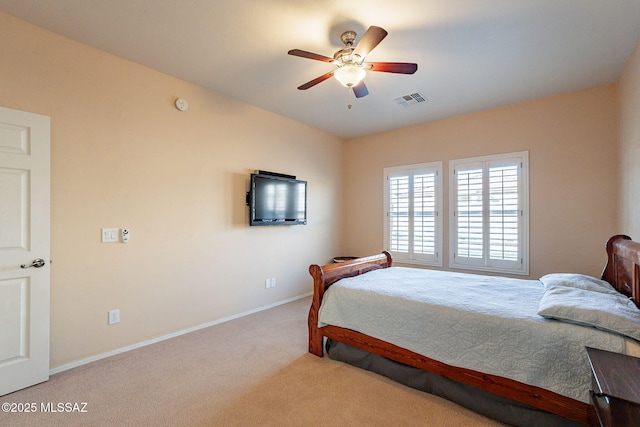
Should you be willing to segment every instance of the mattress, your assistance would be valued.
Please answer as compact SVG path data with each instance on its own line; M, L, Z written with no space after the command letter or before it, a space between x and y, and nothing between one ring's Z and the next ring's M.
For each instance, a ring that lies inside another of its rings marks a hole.
M597 329L545 318L537 314L540 301L544 293L544 285L539 281L399 267L391 267L340 280L326 291L319 313L318 326L331 325L351 329L451 365L509 378L527 384L541 387L583 402L589 402L590 370L584 347L588 346L621 353L625 352L626 344L622 336Z

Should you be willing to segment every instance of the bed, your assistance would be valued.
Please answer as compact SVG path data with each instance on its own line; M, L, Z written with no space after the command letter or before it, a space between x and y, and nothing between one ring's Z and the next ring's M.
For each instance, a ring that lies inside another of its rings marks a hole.
M311 265L309 270L314 282L314 292L308 319L310 353L323 357L325 346L336 353L334 358L382 374L411 386L443 396L504 422L517 425L594 425L597 419L589 401L590 379L584 346L637 355L640 350L640 244L623 235L610 237L606 245L607 261L600 280L580 275L549 274L538 280L514 279L392 266L392 256L388 253L323 266ZM495 287L504 297L498 305L492 303L497 297L488 294ZM516 338L503 340L497 345L491 345L495 340L509 334ZM595 310L598 323L592 324ZM446 323L448 318L455 319L454 323ZM460 334L465 339L455 341Z

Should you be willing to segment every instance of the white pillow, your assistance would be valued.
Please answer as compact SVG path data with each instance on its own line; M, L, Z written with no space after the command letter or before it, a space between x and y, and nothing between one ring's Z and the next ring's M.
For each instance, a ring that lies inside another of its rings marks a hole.
M545 285L545 289L549 289L556 286L560 286L576 288L590 291L615 294L619 293L612 285L605 281L589 276L581 274L559 273L551 273L540 278L540 281Z
M627 336L640 341L640 311L630 299L617 292L613 293L596 291L567 286L555 286L546 290L540 302L538 314L544 317L597 328Z

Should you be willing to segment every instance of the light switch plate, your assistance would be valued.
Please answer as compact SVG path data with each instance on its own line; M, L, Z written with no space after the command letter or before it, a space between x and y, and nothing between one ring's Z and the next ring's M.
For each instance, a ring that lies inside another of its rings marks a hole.
M109 310L108 315L108 324L110 325L120 323L120 313L119 309L115 309L113 310Z
M118 242L119 240L119 229L117 228L102 228L102 242L105 243L114 242Z

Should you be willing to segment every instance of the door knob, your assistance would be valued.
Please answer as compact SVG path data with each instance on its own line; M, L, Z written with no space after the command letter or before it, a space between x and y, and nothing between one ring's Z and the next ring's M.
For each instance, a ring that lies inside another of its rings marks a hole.
M42 259L36 259L30 264L32 265L28 265L22 264L20 267L24 269L33 267L36 268L40 268L44 266L45 265L45 261Z

